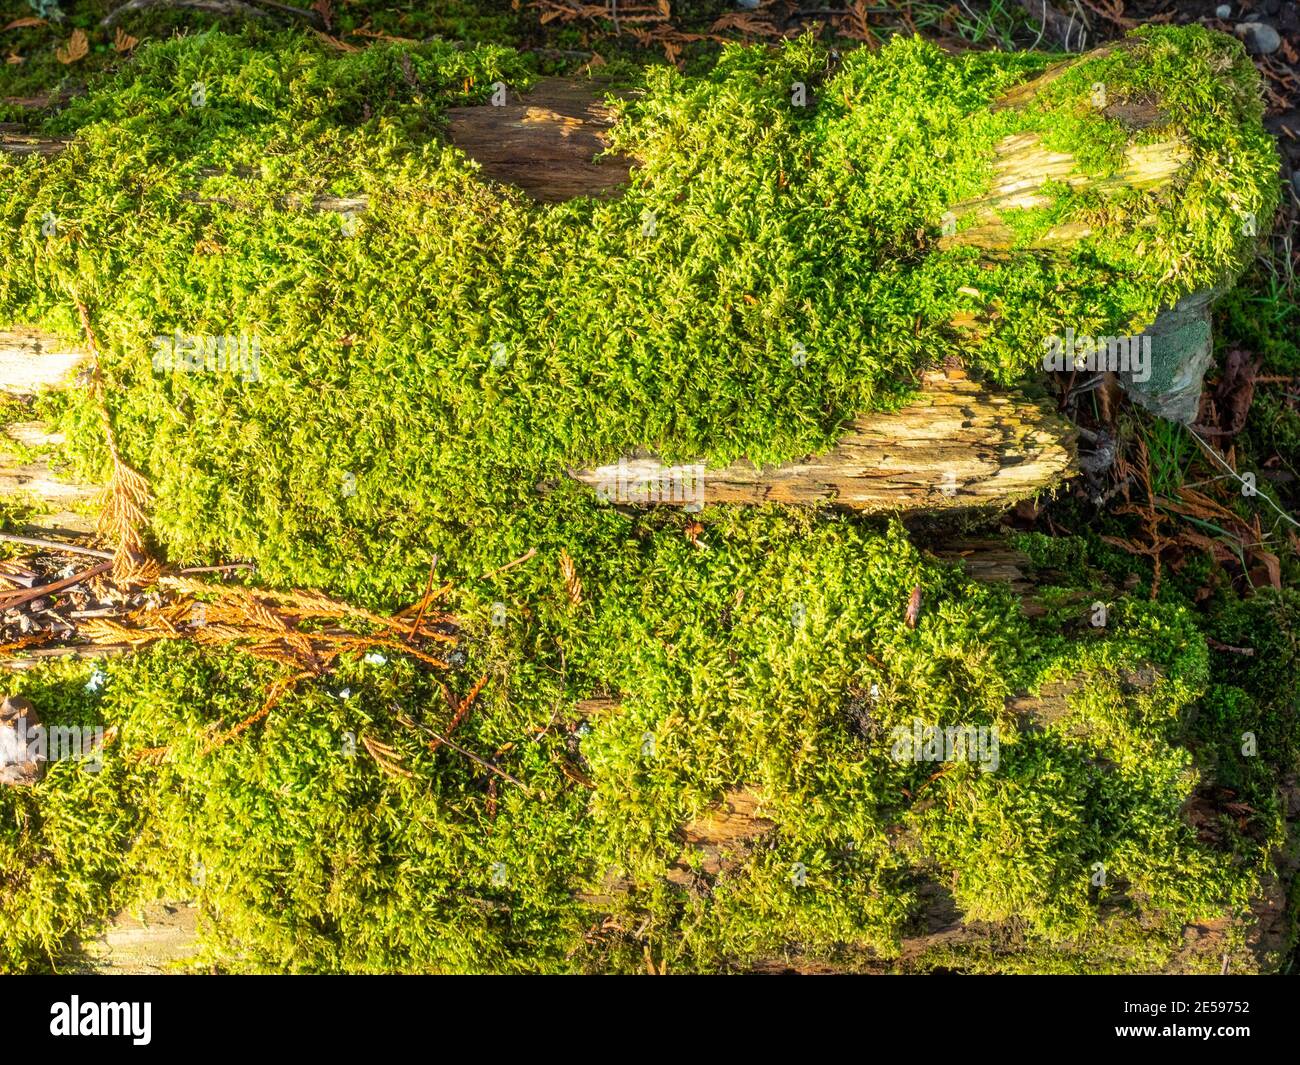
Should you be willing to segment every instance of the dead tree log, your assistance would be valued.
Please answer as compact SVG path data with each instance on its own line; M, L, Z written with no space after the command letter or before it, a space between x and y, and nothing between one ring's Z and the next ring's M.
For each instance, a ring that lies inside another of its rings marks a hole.
M901 411L859 417L831 452L762 471L745 462L703 473L704 503L827 502L868 511L1003 507L1051 487L1076 472L1073 431L1045 399L983 388L958 370L926 376L922 397ZM454 108L448 114L451 140L480 164L487 178L517 186L541 202L559 202L579 195L612 196L626 183L635 160L603 154L610 113L590 86L546 78L526 98L513 97L503 105ZM25 395L66 383L88 356L29 329L0 330L0 389ZM686 499L656 499L637 494L635 483L664 476L654 459L638 454L617 465L570 474L598 488L604 480L632 485L631 494L610 493L614 502L691 502ZM10 128L0 134L0 154L51 156L64 148L64 142L41 141ZM288 195L285 203L297 209L364 211L368 203L363 195L338 201ZM0 471L0 491L23 486L39 495L47 482L28 470Z
M764 470L742 462L717 470L663 466L652 455L633 453L613 465L569 473L621 503L832 503L869 511L1001 507L1050 488L1075 472L1074 440L1069 425L1043 399L985 388L957 372L927 375L918 400L900 411L858 417L830 451ZM1130 132L1129 147L1111 173L1091 172L1069 153L1048 149L1035 133L1010 136L997 146L992 182L981 195L955 205L936 247L969 246L991 260L1016 255L1048 255L1068 249L1091 233L1086 219L1067 219L1026 248L1016 243L1009 212L1051 205L1063 186L1076 191L1155 189L1177 182L1192 161L1191 149L1174 130L1151 142L1145 132L1166 127L1159 103L1125 101L1101 109ZM510 95L491 104L451 109L447 116L450 141L476 161L487 179L520 189L539 202L560 202L577 196L616 197L637 160L606 153L610 111L591 84L544 78L527 96ZM1164 378L1179 400L1133 387L1134 398L1182 421L1193 418L1209 342L1207 292L1163 313L1148 331L1158 360L1180 369ZM0 388L28 393L64 380L83 357L29 332L0 333ZM65 142L37 138L16 127L0 128L0 155L23 157L22 165L39 166L63 149ZM285 209L364 212L366 197L328 198L286 190L281 201ZM975 337L1000 313L997 294L971 292L976 305L947 324ZM1021 109L1077 59L1050 67L1042 76L1013 88L992 106ZM1140 45L1125 40L1088 54L1087 58Z

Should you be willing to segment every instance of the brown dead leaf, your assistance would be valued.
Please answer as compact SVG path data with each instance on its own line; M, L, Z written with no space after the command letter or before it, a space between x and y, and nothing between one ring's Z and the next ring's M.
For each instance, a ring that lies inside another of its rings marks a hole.
M128 34L119 26L116 30L113 44L115 51L119 53L128 53L134 49L139 43L139 39Z
M6 63L9 65L20 65L25 62L25 58L18 54L11 52L6 59Z
M321 18L326 30L331 30L333 27L333 8L331 0L315 0L311 5L311 10L317 13Z
M86 33L80 29L76 29L65 47L56 48L56 57L61 64L68 65L78 61L85 57L89 52L89 45Z
M1281 591L1282 587L1280 560L1276 554L1256 547L1252 552L1252 557L1261 563L1262 574L1274 589Z
M922 600L922 588L919 584L914 587L910 596L906 616L906 624L909 629L915 629L920 616Z
M13 20L3 27L3 31L21 28L47 25L46 20L34 17L26 17Z
M1260 366L1260 361L1252 358L1250 354L1239 349L1233 349L1228 353L1223 374L1216 391L1215 402L1220 418L1219 428L1227 435L1233 435L1241 431L1245 426L1255 391L1255 382Z

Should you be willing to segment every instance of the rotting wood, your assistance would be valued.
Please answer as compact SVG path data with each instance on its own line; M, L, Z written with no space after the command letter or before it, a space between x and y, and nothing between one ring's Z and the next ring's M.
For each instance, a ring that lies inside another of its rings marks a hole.
M451 108L446 113L450 142L476 161L487 178L519 187L539 202L556 203L584 195L602 198L612 196L627 182L634 160L608 152L604 135L613 120L600 87L592 83L554 78L541 79L526 96L512 95L502 106L482 105ZM40 137L12 124L0 125L0 153L16 157L57 155L67 147L67 140ZM290 206L311 205L314 209L345 212L366 210L368 199L363 195L344 198L324 196L289 197L284 201ZM217 198L210 201L237 205L237 201ZM196 194L192 198L202 201L208 198Z
M982 196L959 203L950 210L957 225L972 215L976 224L940 237L939 248L971 245L989 253L1000 252L1017 254L1069 247L1093 232L1086 223L1078 221L1063 222L1029 245L1016 245L1014 231L1004 222L1006 212L1051 206L1054 198L1045 190L1049 183L1065 185L1078 192L1095 191L1103 193L1134 189L1153 189L1169 184L1192 156L1187 146L1177 139L1145 144L1131 144L1126 150L1123 164L1113 174L1099 176L1082 173L1073 154L1048 149L1037 134L1023 133L1007 136L997 147L992 183Z
M854 420L830 452L762 470L745 461L703 473L704 503L833 503L862 511L921 510L1004 506L1051 487L1077 472L1074 430L1047 399L994 391L954 370L925 374L917 400L899 411L864 415ZM0 389L24 395L66 383L89 359L88 354L27 328L0 332ZM54 481L40 462L0 469L0 493L25 490L66 514L72 503L87 499L97 487ZM653 457L640 454L595 470L570 472L578 480L588 484L663 484L666 470ZM689 498L657 500L630 495L614 502L691 502Z
M192 905L151 902L142 908L139 916L125 911L117 915L103 934L85 942L77 952L61 961L61 966L71 971L114 974L169 974L196 970L195 956L198 951L197 911Z
M1052 486L1077 472L1074 429L1044 400L993 391L954 371L928 375L915 402L898 411L856 417L830 452L763 469L742 461L721 469L701 471L700 465L667 467L652 456L635 453L613 464L570 473L575 479L594 488L612 502L677 504L831 503L866 512L898 510L932 511L983 506L1004 506Z
M526 96L513 98L501 106L483 105L453 108L448 111L450 141L480 164L486 177L517 186L541 202L561 202L579 196L610 197L628 180L632 159L606 153L604 134L612 119L596 85L556 78L541 79Z
M12 497L35 508L28 530L57 530L80 535L92 533L95 517L89 512L101 491L100 486L62 477L52 468L48 454L17 458L5 446L5 438L28 449L61 445L62 435L50 432L39 421L8 424L0 436L0 496Z
M700 816L684 826L681 831L683 852L665 876L669 881L680 886L690 886L700 876L715 876L721 872L728 856L747 849L777 826L760 814L761 802L758 791L741 787L728 792Z

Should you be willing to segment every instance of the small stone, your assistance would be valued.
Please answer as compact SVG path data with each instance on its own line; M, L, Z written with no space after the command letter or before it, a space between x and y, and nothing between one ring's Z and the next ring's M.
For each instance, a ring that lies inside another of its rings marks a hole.
M1217 7L1215 13L1216 17L1222 20L1230 19L1231 13L1231 6L1227 4L1222 4Z
M1247 49L1251 54L1260 55L1270 54L1278 50L1281 45L1281 36L1272 26L1262 22L1240 23L1236 28L1236 34L1241 37Z

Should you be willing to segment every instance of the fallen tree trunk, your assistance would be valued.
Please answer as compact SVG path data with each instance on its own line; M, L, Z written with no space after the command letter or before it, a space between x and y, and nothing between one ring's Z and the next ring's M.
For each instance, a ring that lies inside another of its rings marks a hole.
M921 510L1005 506L1049 488L1076 472L1074 433L1046 400L983 388L958 371L925 375L923 396L900 411L857 418L831 452L763 470L746 463L685 475L695 481L684 499L657 488L698 467L664 467L651 457L636 454L614 465L570 474L599 490L609 481L611 501L633 503L833 503L862 511ZM559 202L579 195L612 196L627 180L633 160L603 153L610 115L591 86L547 78L524 98L517 97L500 106L454 108L448 114L451 141L478 161L490 178L519 186L541 202ZM0 330L0 390L26 395L65 383L89 356L30 329ZM9 127L0 134L0 153L53 156L67 144L28 136ZM25 469L0 470L0 493L21 486L52 504L63 492ZM287 202L317 210L363 212L369 201L364 195L349 198L287 197Z
M829 453L763 469L744 462L709 471L703 465L665 466L653 457L633 455L616 464L570 473L610 502L643 505L658 503L678 505L785 503L831 503L861 511L929 511L971 507L1004 507L1049 488L1077 472L1074 430L1047 399L997 392L975 383L958 370L926 375L922 397L899 411L859 416ZM32 330L0 331L0 390L23 396L66 384L90 356ZM0 462L0 494L23 493L52 511L39 525L88 530L90 519L68 512L67 505L91 498L98 486L61 481L52 474L47 458L31 462ZM28 446L62 443L37 423L9 426Z
M699 463L669 468L643 452L632 452L612 465L568 472L616 503L831 503L868 511L924 511L965 507L1003 507L1054 486L1075 471L1074 440L1068 424L1043 400L984 387L957 371L925 375L921 395L903 410L859 416L827 452L763 470L743 461L708 471ZM1011 258L1066 256L1099 230L1099 214L1067 205L1058 222L1029 241L1018 235L1018 211L1054 208L1067 195L1106 196L1171 188L1196 162L1194 149L1157 97L1137 99L1094 100L1098 114L1125 130L1128 142L1108 171L1047 143L1035 131L1008 135L995 145L990 181L983 193L953 203L938 234L921 242L921 254L967 246L991 264ZM451 108L446 114L449 141L478 163L484 178L522 190L535 200L552 204L580 196L618 198L638 160L608 152L611 112L592 83L543 78L526 96L495 90L491 104ZM1207 355L1209 293L1200 293L1169 309L1146 331L1162 369L1153 378L1177 393L1177 403L1137 381L1134 397L1169 417L1192 420ZM0 388L28 394L66 379L85 357L31 331L0 332ZM964 310L925 326L969 339L972 348L1014 313L996 289L981 290L977 284L961 286ZM993 111L1031 109L1073 66L1124 50L1138 63L1147 62L1146 42L1131 38L1057 65L1006 93L990 105ZM0 129L0 155L17 156L25 166L42 166L67 146L11 126ZM286 210L364 213L370 206L367 196L334 197L277 188L274 201ZM17 470L9 481L39 488L42 478ZM209 199L197 188L185 198L239 209L239 203ZM1120 381L1133 386L1131 372Z

